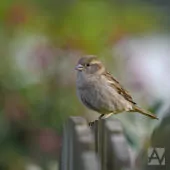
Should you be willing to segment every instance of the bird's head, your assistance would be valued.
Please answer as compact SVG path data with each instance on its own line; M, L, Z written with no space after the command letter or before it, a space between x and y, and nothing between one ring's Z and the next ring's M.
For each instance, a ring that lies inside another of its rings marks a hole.
M83 72L87 74L100 74L104 72L105 70L105 68L101 61L98 60L96 56L92 55L87 55L79 59L78 63L75 68L78 72Z

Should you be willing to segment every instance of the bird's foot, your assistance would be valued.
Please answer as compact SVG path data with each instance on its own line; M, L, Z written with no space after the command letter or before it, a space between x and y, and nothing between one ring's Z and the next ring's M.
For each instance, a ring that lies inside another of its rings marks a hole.
M106 114L101 114L98 118L98 120L102 119L105 115Z
M89 127L92 127L96 122L97 121L99 120L96 120L88 123Z
M95 123L96 122L102 119L105 115L106 114L101 114L98 118L98 120L94 120L94 121L88 123L89 127L92 127Z
M101 119L105 119L109 117L114 113L112 112L108 114L101 114L98 119L100 120Z

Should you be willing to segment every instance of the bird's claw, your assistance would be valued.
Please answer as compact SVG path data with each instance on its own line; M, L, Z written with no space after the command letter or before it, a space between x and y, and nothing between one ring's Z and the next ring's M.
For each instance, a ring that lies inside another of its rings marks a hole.
M99 120L96 120L88 123L89 127L92 127L95 123L95 122Z

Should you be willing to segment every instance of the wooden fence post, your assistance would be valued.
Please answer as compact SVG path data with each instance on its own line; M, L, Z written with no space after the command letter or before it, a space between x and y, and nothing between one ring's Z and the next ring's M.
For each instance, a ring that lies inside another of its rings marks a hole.
M133 161L131 156L131 152L125 137L123 128L121 122L117 119L113 119L111 118L103 120L97 121L95 123L90 129L87 124L84 118L80 117L70 117L65 125L63 135L62 151L61 156L60 165L59 169L62 170L129 170L133 169L132 163ZM99 156L100 162L98 159Z
M64 128L63 137L63 142L62 149L60 166L60 170L100 170L100 167L99 162L97 156L95 152L94 138L91 131L88 126L86 120L81 117L70 117L66 124Z
M118 119L114 119L110 118L109 119L101 120L95 123L91 130L93 130L95 134L96 144L96 150L98 153L101 160L101 169L104 170L114 170L131 169L131 165L130 154L125 136L124 135L123 128L119 120Z

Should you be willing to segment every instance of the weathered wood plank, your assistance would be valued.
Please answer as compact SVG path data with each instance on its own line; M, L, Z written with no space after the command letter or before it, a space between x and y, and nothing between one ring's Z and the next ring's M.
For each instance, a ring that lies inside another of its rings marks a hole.
M95 148L94 137L85 120L81 117L70 117L68 121L65 126L64 134L63 139L62 153L61 158L61 162L60 169L63 170L100 170L99 162L97 156L95 152Z
M110 119L102 120L95 122L94 127L92 127L93 132L94 130L95 136L95 140L96 138L95 144L97 148L96 147L96 151L98 152L100 158L101 168L103 170L114 170L129 169L131 168L131 164L130 155L126 139L124 135L123 128L120 121L117 119L116 119L108 118Z
M132 169L130 151L130 149L128 145L125 137L123 128L121 123L118 119L114 119L110 118L105 120L96 121L94 125L90 128L89 128L85 119L81 117L70 117L65 125L63 133L63 142L61 159L60 166L60 170L118 170L128 170Z

